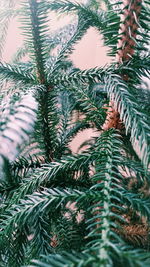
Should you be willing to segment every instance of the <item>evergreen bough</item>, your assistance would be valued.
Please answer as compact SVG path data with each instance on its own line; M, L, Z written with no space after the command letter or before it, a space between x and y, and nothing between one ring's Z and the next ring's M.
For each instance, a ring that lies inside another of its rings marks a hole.
M0 53L3 47L11 17L20 16L25 40L23 45L16 53L10 63L0 62L1 103L0 156L0 266L8 267L31 266L45 267L82 266L90 267L133 266L150 267L149 239L150 199L149 187L150 145L150 110L149 106L150 92L144 82L150 72L149 49L149 23L150 5L148 0L104 1L105 9L101 9L99 1L91 0L84 4L79 2L63 0L56 1L28 0L22 2L17 10L14 2L9 0L0 14L1 25L0 42ZM68 57L73 51L75 45L85 34L90 27L95 27L99 33L103 35L104 44L110 48L108 52L113 58L113 63L104 67L84 70L77 69ZM71 12L75 14L75 22L68 25L53 33L49 32L49 16L51 9L63 14ZM87 140L80 146L81 152L76 154L71 151L70 142L76 137L78 133L88 128L92 128L97 131L97 137ZM24 56L30 59L24 62ZM57 53L52 53L55 48Z

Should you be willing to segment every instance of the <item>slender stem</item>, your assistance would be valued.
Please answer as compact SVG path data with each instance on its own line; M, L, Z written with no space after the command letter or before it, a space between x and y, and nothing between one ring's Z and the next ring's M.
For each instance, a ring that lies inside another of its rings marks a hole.
M47 78L45 72L45 63L44 50L42 30L43 25L41 21L40 20L39 5L42 1L41 2L37 0L29 0L29 4L31 15L32 36L33 42L34 57L35 57L37 73L37 78L39 83L45 86L45 90L40 94L39 105L40 103L40 109L42 120L41 125L42 123L42 129L41 129L44 140L45 152L46 156L46 160L51 161L53 160L53 156L52 149L53 151L50 133L49 127L50 129L48 114L48 101L49 92L53 89L47 83Z
M142 0L124 0L123 7L124 5L124 11L121 17L121 24L119 32L121 35L121 37L119 41L118 42L118 52L116 58L119 63L121 63L125 61L129 61L132 57L135 51L136 41L137 30L139 26L138 22L141 9L141 6Z
M38 9L38 5L37 0L29 0L30 9L31 13L31 17L32 31L33 42L34 52L36 62L37 72L38 79L41 84L44 84L45 82L44 63L44 59L42 53L42 49L40 41L41 40L41 36L39 26Z
M52 146L50 133L49 128L50 128L48 114L48 96L49 92L47 87L47 91L41 94L39 102L40 104L40 108L42 119L42 129L41 129L44 139L45 155L47 160L51 162L52 160L53 162L53 148Z

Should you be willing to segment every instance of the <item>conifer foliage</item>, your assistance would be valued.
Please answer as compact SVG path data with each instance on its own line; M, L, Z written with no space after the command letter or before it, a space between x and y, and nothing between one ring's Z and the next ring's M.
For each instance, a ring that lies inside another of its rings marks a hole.
M149 171L150 161L150 110L149 106L150 94L146 81L150 73L149 48L149 24L150 4L148 0L101 1L106 5L102 8L99 0L90 0L84 4L79 1L23 0L17 8L14 1L9 0L0 14L1 28L1 47L5 42L8 25L12 17L19 16L22 24L22 32L24 36L24 43L17 51L10 63L0 62L0 84L1 88L0 107L1 124L0 135L0 266L13 267L27 266L32 267L83 267L150 266L150 228L149 224L150 216L150 175ZM103 37L104 43L109 49L108 53L112 58L112 64L91 69L81 70L75 67L69 56L73 51L75 44L80 41L90 27L94 27ZM74 21L53 33L49 28L49 22L51 11L66 14L74 14ZM92 127L97 133L97 137L87 140L82 144L80 153L73 153L70 147L70 142L76 137L78 133Z

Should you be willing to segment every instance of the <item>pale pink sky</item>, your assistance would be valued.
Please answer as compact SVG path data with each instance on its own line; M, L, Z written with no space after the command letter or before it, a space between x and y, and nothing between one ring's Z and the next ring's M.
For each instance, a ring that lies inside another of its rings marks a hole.
M71 57L73 60L76 66L82 69L90 68L98 66L103 66L108 63L110 62L110 58L106 56L106 49L103 45L100 34L98 33L96 29L92 28L90 28L82 39L79 43L75 45L75 49L72 56ZM23 39L20 28L19 29L20 24L15 18L10 24L7 38L5 48L3 54L3 61L4 61L8 62L11 58L15 51L21 46ZM54 15L51 24L51 26L52 30L53 30L69 22L69 18L68 17L62 18L57 21L54 17Z

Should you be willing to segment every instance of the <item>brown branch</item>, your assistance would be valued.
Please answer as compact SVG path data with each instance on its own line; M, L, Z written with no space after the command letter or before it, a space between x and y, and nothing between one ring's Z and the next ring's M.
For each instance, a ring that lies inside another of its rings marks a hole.
M121 230L116 230L127 242L137 247L139 247L144 248L149 247L150 243L149 236L148 236L150 228L145 224L129 224L131 225L126 225L121 228Z
M124 0L123 5L123 13L121 17L121 23L119 32L120 38L117 45L118 49L118 52L116 56L117 63L121 63L129 61L132 57L135 51L136 42L137 30L139 26L138 22L141 9L141 6L142 0ZM111 100L109 103L109 107L108 107L106 119L102 127L104 129L102 130L107 130L111 128L122 129L123 127L123 123L121 122L119 113L114 106L114 104ZM122 79L127 82L128 80L128 76L126 75L122 75Z
M140 14L142 0L124 0L123 5L123 13L121 17L121 23L119 32L120 38L117 45L118 51L116 56L116 60L118 64L130 61L135 52L136 42L137 31L139 27L139 23L138 22ZM119 214L128 220L127 225L120 224L120 229L113 229L128 242L135 246L142 247L149 247L150 243L149 237L148 237L150 229L149 229L147 221L145 221L145 218L140 216L141 221L138 222L139 216L138 214L134 214L133 210L131 208L130 212L125 215L123 214ZM117 109L115 104L110 100L108 107L102 107L107 110L106 113L107 114L106 119L102 127L104 131L111 128L115 128L120 130L124 128L122 121L120 119L120 115ZM127 74L122 74L121 76L124 81L128 82L129 78ZM133 223L132 220L133 214L135 217L135 222L137 219L137 223ZM145 190L146 185L144 188L141 188L141 193L143 191L146 196ZM95 221L100 222L100 218ZM99 214L99 210L95 212Z
M121 36L120 40L118 42L118 52L116 58L119 63L121 63L125 61L129 61L132 57L135 51L136 41L137 31L139 26L138 22L141 9L141 6L142 0L124 0L124 11L121 17L121 24L119 33Z
M106 119L102 127L103 130L107 130L111 128L115 128L120 130L124 128L123 123L121 122L119 114L114 107L114 105L112 101L109 102L109 107L102 107L108 110L106 112L107 116Z

